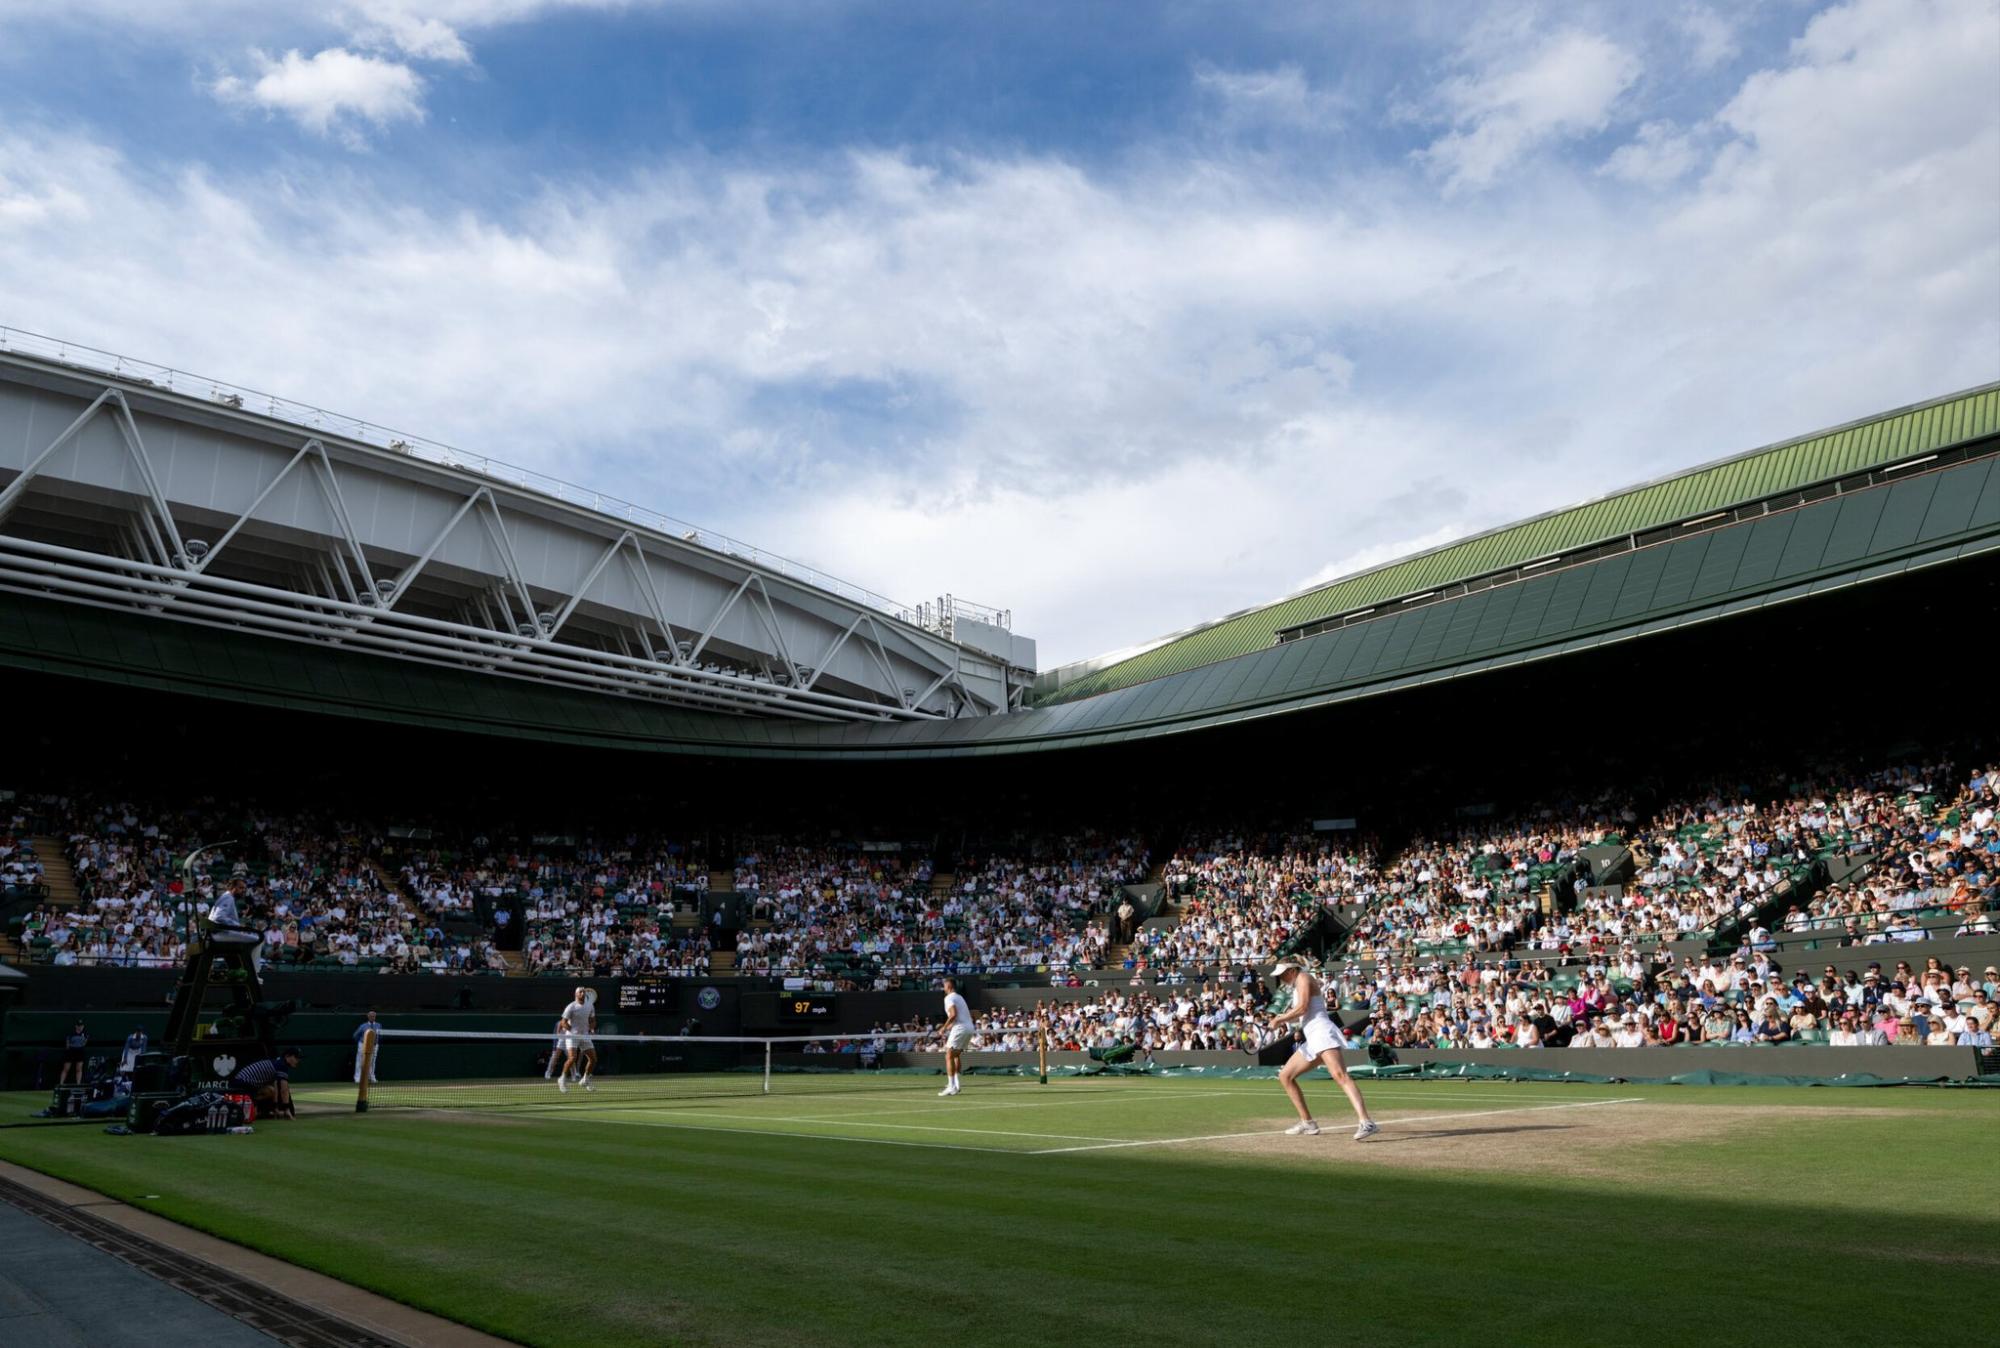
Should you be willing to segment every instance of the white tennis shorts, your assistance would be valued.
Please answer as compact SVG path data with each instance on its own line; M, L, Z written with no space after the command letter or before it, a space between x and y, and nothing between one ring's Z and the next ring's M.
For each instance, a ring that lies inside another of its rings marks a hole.
M945 1045L947 1051L962 1051L968 1047L972 1037L972 1031L962 1026L954 1026L947 1034Z
M565 1050L580 1052L594 1051L593 1039L588 1035L566 1035L563 1041L563 1046Z
M1298 1051L1316 1061L1321 1054L1329 1050L1339 1051L1348 1048L1348 1042L1329 1017L1315 1016L1304 1024L1304 1044Z

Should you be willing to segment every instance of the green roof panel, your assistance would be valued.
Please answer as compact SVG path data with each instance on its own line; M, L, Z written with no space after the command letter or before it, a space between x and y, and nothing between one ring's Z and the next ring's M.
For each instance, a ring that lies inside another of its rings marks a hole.
M1043 705L1067 702L1203 666L1271 645L1281 630L1561 552L1669 524L2000 432L2000 383L1768 447L1442 547L1232 617L1084 675L1037 699Z

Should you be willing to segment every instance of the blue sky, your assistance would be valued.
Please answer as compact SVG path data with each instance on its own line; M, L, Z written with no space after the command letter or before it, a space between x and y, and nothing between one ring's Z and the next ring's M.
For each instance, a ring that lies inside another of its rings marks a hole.
M1452 537L1772 439L2000 377L2000 3L1990 0L1514 5L791 4L565 0L374 0L277 6L245 0L0 0L0 321L327 405L584 483L789 553L906 601L948 591L1012 610L1050 664L1118 647Z

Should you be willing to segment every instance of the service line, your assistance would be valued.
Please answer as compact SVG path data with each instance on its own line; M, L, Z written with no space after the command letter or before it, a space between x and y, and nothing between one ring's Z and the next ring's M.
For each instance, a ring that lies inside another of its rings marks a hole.
M1506 1108L1495 1110L1458 1111L1407 1118L1393 1118L1385 1122L1385 1127L1398 1127L1413 1124L1487 1117L1510 1114L1594 1108L1627 1103L1642 1103L1644 1098L1632 1097L1607 1100ZM1129 1141L1119 1141L1036 1150L1026 1153L1030 1155L1047 1155L1100 1150L1172 1145L1219 1140L1229 1140L1285 1135L1285 1129L1265 1129L1247 1132Z

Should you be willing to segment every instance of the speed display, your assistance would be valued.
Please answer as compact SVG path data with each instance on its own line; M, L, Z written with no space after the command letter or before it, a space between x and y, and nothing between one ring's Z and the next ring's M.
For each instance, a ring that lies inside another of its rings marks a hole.
M786 992L780 994L778 1002L778 1015L780 1019L794 1021L821 1021L834 1019L837 1009L836 995L829 993Z

